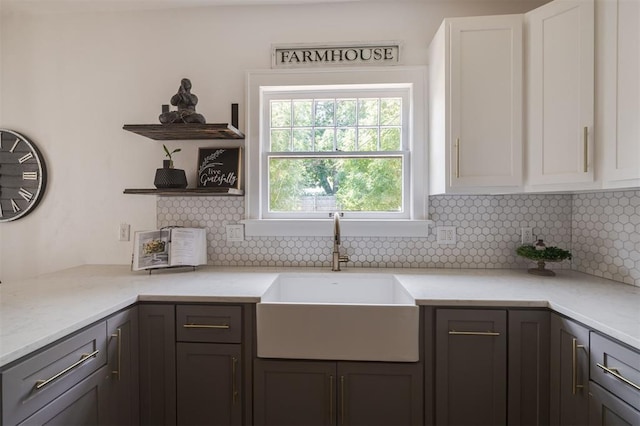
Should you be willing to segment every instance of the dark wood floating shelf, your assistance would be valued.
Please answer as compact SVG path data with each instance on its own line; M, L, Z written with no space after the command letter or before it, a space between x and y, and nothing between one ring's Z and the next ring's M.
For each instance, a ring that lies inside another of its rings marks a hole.
M215 139L244 139L245 135L235 127L228 123L208 124L186 123L175 123L173 124L136 124L124 125L122 129L156 140L192 140Z
M239 189L229 188L194 188L172 189L125 189L123 194L143 194L169 196L210 196L214 195L233 196L240 196L244 195L244 191Z

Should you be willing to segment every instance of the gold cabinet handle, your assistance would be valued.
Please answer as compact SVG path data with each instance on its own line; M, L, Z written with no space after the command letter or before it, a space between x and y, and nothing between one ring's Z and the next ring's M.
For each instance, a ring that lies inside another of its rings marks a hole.
M578 366L577 365L577 350L586 348L584 345L577 344L577 339L573 337L572 342L572 391L573 395L576 395L578 389L583 389L585 385L578 384L577 381Z
M477 336L487 336L491 337L500 336L500 332L493 332L489 331L485 332L465 331L458 331L452 330L447 333L450 335L456 335Z
M588 128L586 125L583 129L583 160L583 171L586 173L588 170Z
M35 384L35 389L40 389L62 376L81 365L91 358L95 357L99 352L99 350L95 350L94 352L90 353L86 353L81 355L81 359L48 379L44 380L37 380Z
M115 338L117 343L117 369L111 371L112 376L114 376L116 380L120 381L121 372L121 368L122 346L122 332L121 328L117 328L116 333L111 334L111 338Z
M238 360L236 357L232 357L232 405L236 405L238 395L237 378L237 368Z
M460 178L460 138L458 138L457 137L455 146L456 148L456 178Z
M231 327L227 324L216 325L214 324L211 325L207 324L183 324L183 328L192 329L228 329Z
M334 394L333 396L334 390L334 376L330 374L329 379L329 424L334 424Z
M345 426L345 378L344 376L340 376L341 394L341 408L340 406L341 414L341 426Z
M618 370L614 368L609 368L599 363L596 363L596 366L600 368L605 371L605 373L611 374L612 375L619 380L636 389L640 391L640 386L634 383L620 374Z

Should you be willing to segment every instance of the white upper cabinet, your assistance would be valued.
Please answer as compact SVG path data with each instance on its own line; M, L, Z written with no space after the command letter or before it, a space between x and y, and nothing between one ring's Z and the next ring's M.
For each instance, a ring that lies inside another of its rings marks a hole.
M640 186L640 0L598 0L597 5L597 72L598 78L597 91L598 99L597 118L600 125L598 134L599 148L598 154L602 158L603 184L607 188Z
M525 36L527 48L526 63L526 110L527 182L528 190L549 189L584 189L594 187L594 0L556 0L525 14Z
M474 17L445 19L435 36L429 48L430 84L429 128L430 136L430 193L505 193L522 191L522 164L523 22L523 15L505 15L499 16Z

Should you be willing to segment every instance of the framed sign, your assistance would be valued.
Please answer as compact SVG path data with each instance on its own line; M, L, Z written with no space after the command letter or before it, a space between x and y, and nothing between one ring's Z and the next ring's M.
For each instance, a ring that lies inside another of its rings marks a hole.
M200 148L198 154L198 178L197 187L202 188L240 189L240 181L242 158L242 148Z

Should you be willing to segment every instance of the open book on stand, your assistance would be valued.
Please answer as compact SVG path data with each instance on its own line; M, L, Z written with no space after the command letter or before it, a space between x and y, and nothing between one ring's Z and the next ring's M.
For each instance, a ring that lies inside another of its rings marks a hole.
M136 271L141 270L185 266L192 266L205 265L207 261L206 238L206 230L202 228L186 228L176 227L174 228L164 228L159 230L135 232L134 237L132 264L132 270Z

